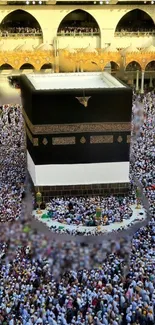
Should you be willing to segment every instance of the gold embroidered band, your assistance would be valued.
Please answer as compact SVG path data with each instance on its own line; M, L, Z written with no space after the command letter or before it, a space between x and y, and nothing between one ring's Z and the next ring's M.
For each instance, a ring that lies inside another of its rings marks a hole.
M52 140L52 145L74 145L76 142L75 137L53 137Z
M31 121L29 119L25 111L23 109L23 115L26 123L30 130L33 135L46 134L52 134L73 133L84 133L95 132L93 133L102 132L130 132L131 128L131 123L129 122L105 122L83 123L65 124L61 124L33 125Z
M113 143L113 135L103 135L99 136L90 136L90 143L92 144L96 144L109 143Z

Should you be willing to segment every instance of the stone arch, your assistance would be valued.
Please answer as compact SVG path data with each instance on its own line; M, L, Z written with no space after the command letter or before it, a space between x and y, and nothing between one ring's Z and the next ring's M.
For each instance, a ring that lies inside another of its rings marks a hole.
M153 19L150 14L149 14L145 11L137 8L127 12L118 22L115 29L115 32L119 32L119 31L127 29L130 29L134 31L138 31L140 27L142 30L142 26L147 31L150 29L155 27Z
M106 67L112 71L110 72L117 71L118 71L120 67L120 65L116 62L112 60L108 62L107 62L104 68L105 70L106 68Z
M0 70L13 70L13 68L10 64L4 63L6 64L2 64L0 67Z
M41 36L43 36L42 28L41 28L40 24L36 18L30 13L25 10L21 9L17 9L12 11L7 15L5 16L1 22L0 27L0 29L5 30L3 29L8 30L11 28L17 28L15 29L16 31L18 27L25 27L36 28L36 29Z
M50 63L46 63L41 66L41 70L50 69L52 69L52 64Z
M155 60L151 60L153 61L148 62L145 68L145 71L150 71L150 72L154 71L155 73Z
M93 28L95 32L96 29L97 31L95 33L100 35L100 28L99 24L94 16L87 11L82 9L75 9L68 13L61 21L57 29L57 35L62 32L60 31L63 30L68 27L69 28L70 26L70 30L80 27L85 29L86 28ZM88 21L83 20L85 19L88 19ZM81 14L81 18L80 16Z
M141 72L141 66L139 62L132 60L134 61L130 61L126 66L126 69L124 70L129 71L135 71L140 70Z
M19 70L35 70L34 66L32 64L28 63L24 63L20 68Z
M41 66L40 71L43 73L49 73L53 72L53 67L51 63L45 63Z

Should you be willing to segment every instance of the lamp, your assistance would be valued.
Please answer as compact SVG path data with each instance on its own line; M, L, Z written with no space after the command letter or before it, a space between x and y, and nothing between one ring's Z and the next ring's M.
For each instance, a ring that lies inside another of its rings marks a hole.
M40 209L40 206L42 202L42 195L39 190L38 188L38 192L36 194L36 202L39 208L38 207L37 214L41 214L42 213Z
M138 187L137 186L136 193L136 198L137 204L136 209L140 209L141 208L140 203L140 191Z

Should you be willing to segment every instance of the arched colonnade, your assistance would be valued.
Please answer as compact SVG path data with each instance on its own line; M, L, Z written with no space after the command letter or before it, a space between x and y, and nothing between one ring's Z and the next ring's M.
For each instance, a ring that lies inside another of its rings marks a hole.
M2 10L0 14L0 29L3 33L0 37L6 37L5 32L8 28L8 32L14 34L18 32L18 34L27 34L27 36L31 34L42 37L42 41L49 41L49 35L51 34L50 42L57 36L82 36L80 35L98 36L102 39L101 46L107 41L107 37L110 36L109 42L111 42L113 37L118 33L121 32L123 37L126 28L128 33L137 32L143 27L143 32L153 32L155 19L155 11L150 8L142 6L135 7L119 8L119 11L113 7L113 10L108 10L109 6L107 8L100 6L100 10L96 10L95 6L89 8L85 6L74 8L70 6L67 10L60 10L60 7L56 7L52 10L42 7L42 10L37 9L33 10L30 7L25 9L12 9ZM109 15L109 21L107 24L107 15ZM23 23L23 31L21 28Z

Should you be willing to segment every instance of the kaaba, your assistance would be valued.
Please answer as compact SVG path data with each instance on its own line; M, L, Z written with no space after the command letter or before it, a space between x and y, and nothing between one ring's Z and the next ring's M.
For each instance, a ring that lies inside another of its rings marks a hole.
M129 161L130 136L131 122L132 96L132 89L121 82L106 72L101 73L70 73L48 74L47 75L39 74L22 75L20 82L23 106L23 113L25 121L27 140L27 149L35 165L58 164L74 164L97 163L125 162Z
M27 138L27 167L35 188L42 191L44 200L48 201L51 196L68 195L101 195L105 194L118 193L122 194L127 193L129 186L129 162L130 140L131 121L132 101L132 90L127 86L106 72L99 73L80 73L36 74L22 75L20 79L23 113Z

